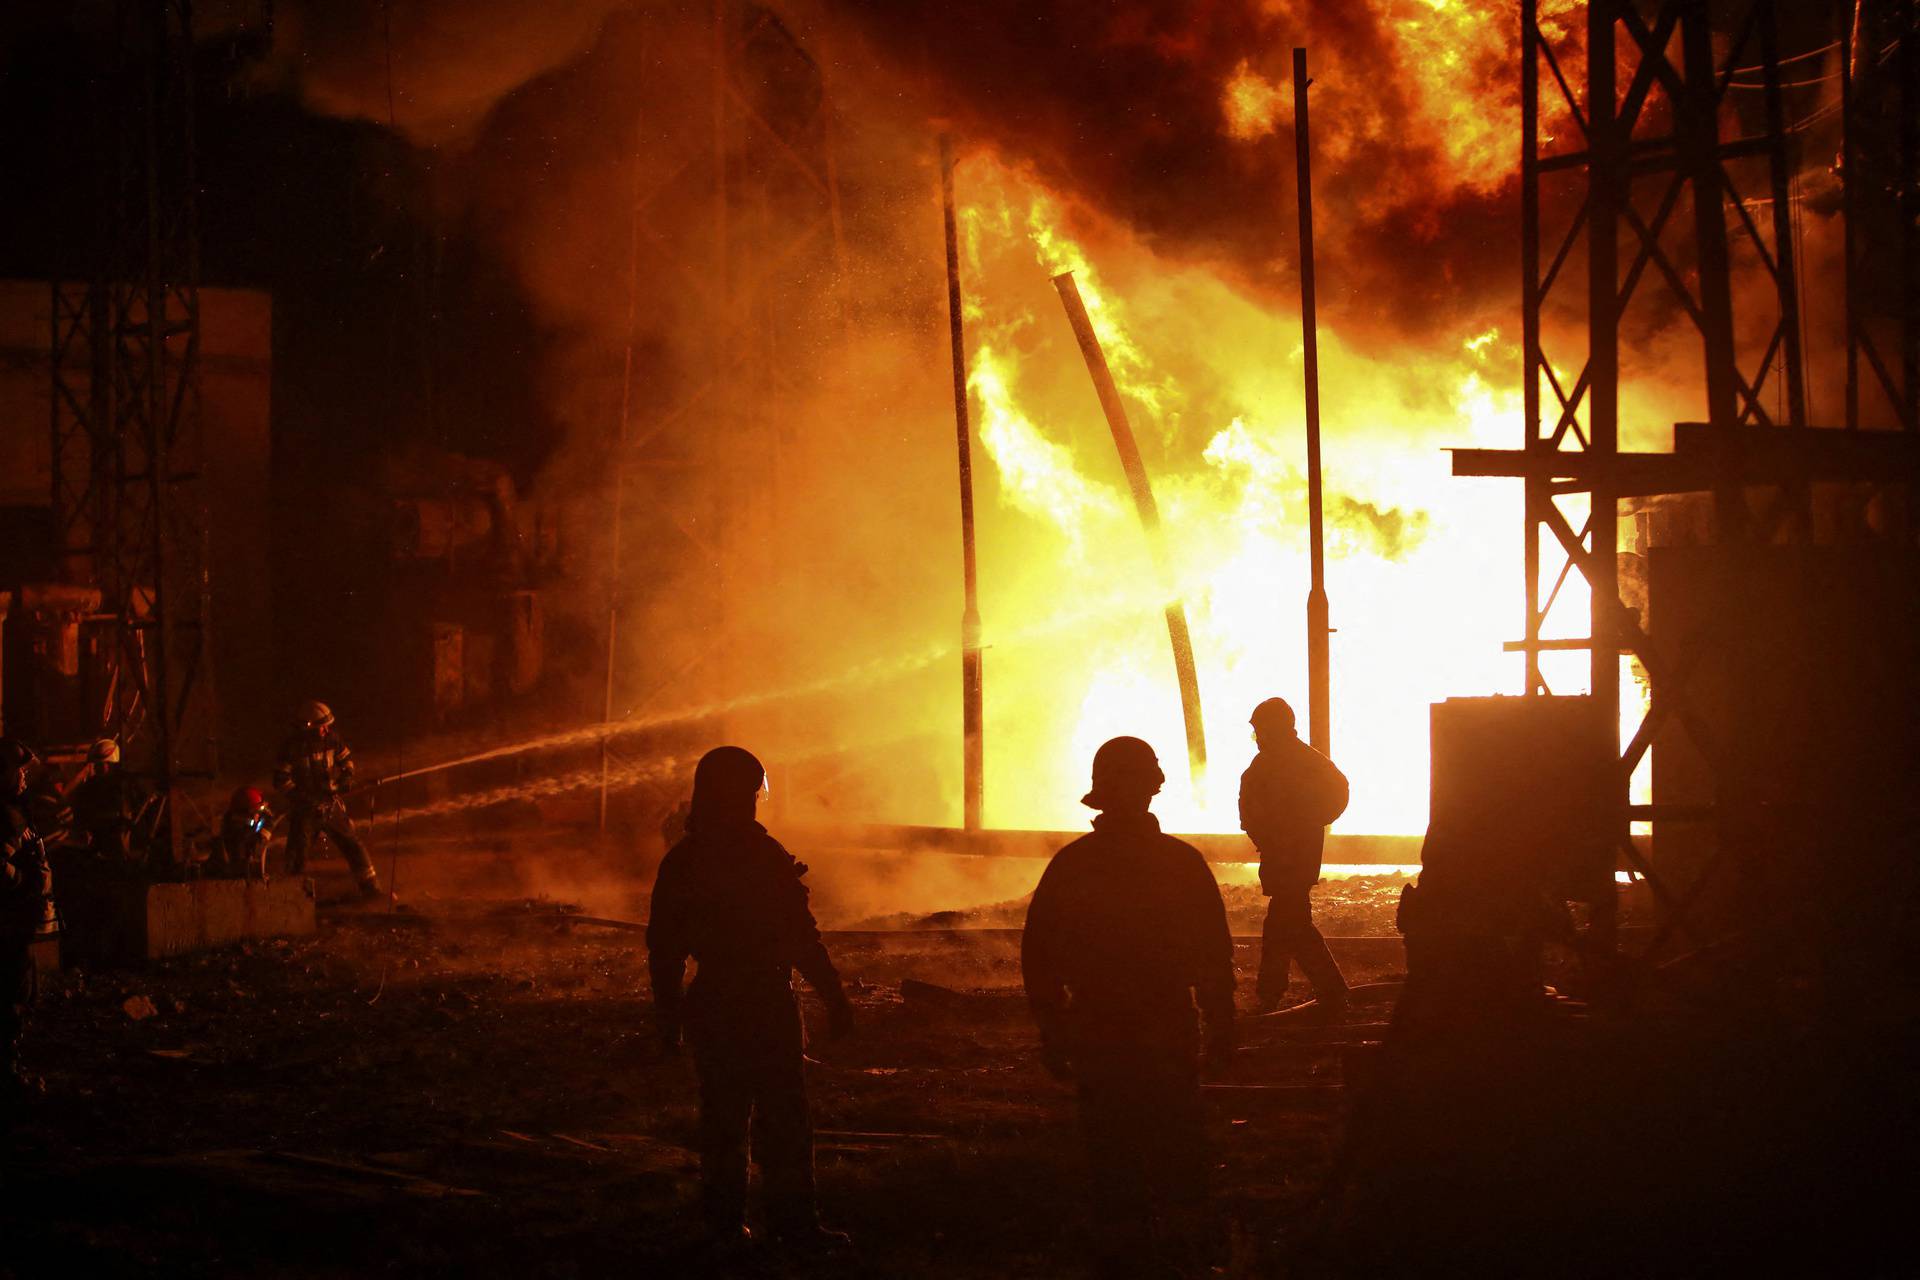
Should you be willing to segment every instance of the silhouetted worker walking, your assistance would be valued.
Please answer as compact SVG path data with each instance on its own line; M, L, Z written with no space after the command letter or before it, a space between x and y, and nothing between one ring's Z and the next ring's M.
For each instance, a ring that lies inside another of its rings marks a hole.
M1162 832L1148 807L1165 779L1149 744L1123 736L1104 743L1094 758L1092 788L1082 802L1099 811L1093 832L1058 851L1032 896L1021 946L1026 992L1041 1035L1043 1062L1056 1078L1077 1080L1081 1121L1091 1176L1097 1236L1110 1264L1147 1258L1155 1227L1189 1237L1202 1225L1206 1196L1207 1157L1202 1115L1195 995L1205 1019L1208 1056L1222 1063L1234 1049L1232 943L1218 885L1199 851Z
M1325 830L1348 807L1349 787L1345 775L1326 757L1296 736L1294 710L1277 696L1260 703L1250 716L1258 752L1242 776L1239 803L1242 826L1260 852L1260 883L1270 902L1264 925L1262 955L1257 991L1262 1009L1275 1008L1288 988L1290 963L1297 960L1321 1006L1336 1014L1346 1006L1347 986L1311 916L1310 890L1319 881Z
M647 934L657 1030L667 1051L677 1051L683 1027L691 1042L700 1083L702 1194L705 1223L717 1244L745 1241L749 1143L761 1172L766 1225L781 1246L813 1251L843 1246L848 1238L820 1227L816 1212L812 1135L803 1069L803 1029L790 975L796 968L827 1004L833 1039L852 1030L852 1010L835 967L821 942L803 879L806 869L755 820L755 807L766 778L763 766L750 752L730 746L709 751L697 764L685 835L668 851L656 874ZM687 959L696 961L696 976L682 997Z

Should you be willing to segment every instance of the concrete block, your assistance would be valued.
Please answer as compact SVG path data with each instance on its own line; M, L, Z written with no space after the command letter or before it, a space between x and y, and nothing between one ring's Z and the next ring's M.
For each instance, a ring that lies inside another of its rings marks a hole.
M145 960L189 953L246 940L309 935L317 930L314 899L308 881L287 879L264 883L220 879L172 883L98 882L62 893L61 906L66 925L62 951L65 962L100 965L137 964Z
M284 879L265 883L236 880L209 880L148 885L146 905L146 954L148 958L181 954L248 939L311 935L317 930L314 898L303 880Z

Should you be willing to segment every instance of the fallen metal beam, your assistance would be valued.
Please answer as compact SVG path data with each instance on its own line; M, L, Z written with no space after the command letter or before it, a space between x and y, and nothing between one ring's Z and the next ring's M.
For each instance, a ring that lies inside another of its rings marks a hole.
M821 929L821 936L840 944L868 944L940 941L944 945L969 946L985 943L1017 946L1024 931L1019 926L933 926L884 929ZM1337 959L1355 963L1404 965L1404 943L1399 934L1385 935L1326 936L1325 940ZM918 998L940 1003L933 991L946 991L949 1003L1020 998L1020 989L1011 987L969 991L947 989L909 978L901 985L918 988ZM520 922L594 925L626 932L645 932L646 926L639 922L557 913L519 917ZM1270 1030L1280 1035L1297 1026L1314 1025L1308 1016L1282 1017L1305 1009L1311 1011L1311 1003L1263 1015L1243 1015L1241 1020L1250 1026L1271 1023ZM1248 945L1262 940L1259 933L1232 934L1235 945Z
M1148 477L1116 385L1071 271L1052 277L1086 363L1117 448L1161 583L1171 583L1160 533L1158 510ZM1178 680L1192 777L1197 787L1205 775L1206 751L1195 663L1184 605L1178 598L1166 602L1165 614Z
M804 855L835 850L913 854L934 853L965 856L1049 858L1070 842L1085 834L1084 830L1070 831L990 828L976 832L953 827L906 824L852 824L842 827L787 827L779 833L784 842ZM1324 860L1329 865L1411 866L1419 863L1423 835L1328 834ZM1198 848L1210 863L1252 863L1259 857L1243 833L1209 833L1178 833L1178 838Z

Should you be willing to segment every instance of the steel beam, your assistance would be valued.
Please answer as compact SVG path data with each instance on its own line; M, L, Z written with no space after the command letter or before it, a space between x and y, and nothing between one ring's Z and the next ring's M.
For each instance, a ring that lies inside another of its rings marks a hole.
M1165 615L1178 683L1192 778L1197 786L1205 774L1206 748L1195 660L1183 601L1172 594L1171 575L1166 562L1157 505L1117 386L1070 270L1053 277L1112 434L1148 544L1154 567L1168 598L1165 603Z
M1305 48L1295 47L1292 66L1295 114L1295 139L1298 218L1310 552L1310 588L1306 606L1310 745L1324 755L1331 755L1330 632L1329 603L1325 585L1323 495L1319 371L1317 351L1316 280L1312 207L1308 80Z
M1617 563L1620 497L1710 490L1716 494L1723 540L1746 536L1746 490L1760 481L1802 494L1809 477L1913 476L1913 458L1900 451L1833 449L1817 432L1775 437L1761 394L1778 356L1790 427L1805 428L1807 415L1788 187L1792 151L1785 136L1773 0L1750 0L1721 31L1734 33L1717 56L1710 0L1591 0L1585 15L1584 92L1576 93L1539 18L1537 0L1523 0L1521 19L1521 243L1524 437L1518 450L1455 450L1454 474L1517 477L1524 485L1525 628L1506 648L1524 655L1526 693L1543 694L1540 653L1586 649L1593 697L1617 709L1621 653L1638 654L1650 671L1655 711L1677 716L1693 737L1711 732L1687 704L1685 667L1649 654L1641 622L1620 598ZM1701 336L1701 370L1715 443L1705 447L1688 427L1673 454L1620 452L1621 321L1648 276L1661 283ZM1732 320L1731 275L1734 236L1769 268L1777 319L1762 351L1743 351ZM1577 238L1585 242L1585 350L1579 363L1557 367L1542 348L1543 315L1569 309L1555 291ZM1721 102L1733 68L1758 58L1769 123L1763 133L1724 137ZM1543 635L1562 586L1575 571L1586 584L1592 622L1586 636L1567 641ZM1763 161L1774 208L1769 245L1734 186L1727 167L1735 161ZM1614 821L1625 842L1629 779L1651 736L1649 716L1621 756ZM1592 505L1584 528L1576 531L1557 499L1584 492ZM1554 587L1542 603L1543 553L1551 549L1560 564ZM1636 201L1636 182L1654 177L1657 201ZM1671 219L1684 193L1692 211L1682 233ZM1620 262L1621 236L1629 231L1636 243L1629 263ZM1571 210L1570 226L1547 233L1547 219ZM1642 810L1632 816L1663 821L1665 810ZM1560 246L1543 271L1544 248ZM1550 180L1567 198L1548 198ZM1550 118L1570 115L1573 128Z
M104 74L101 202L86 282L54 281L51 297L53 506L63 578L99 588L112 640L107 698L95 732L118 739L131 771L144 775L165 798L153 833L161 846L178 855L174 800L182 787L212 777L216 731L208 648L207 519L199 417L199 283L192 10L189 0L118 0L111 10L112 67Z
M984 762L983 655L978 590L967 371L951 138L943 133L939 140L953 396L956 429L963 570L962 666L963 826L968 830L979 830L983 824Z

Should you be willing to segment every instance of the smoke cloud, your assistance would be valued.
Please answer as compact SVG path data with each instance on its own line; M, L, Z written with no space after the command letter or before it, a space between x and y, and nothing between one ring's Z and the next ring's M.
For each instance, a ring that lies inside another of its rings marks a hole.
M273 69L294 81L312 109L325 114L391 124L412 141L424 145L471 143L488 114L508 95L542 75L567 66L589 48L610 14L633 7L618 0L559 0L533 5L504 0L393 4L388 0L298 0L277 7Z
M1499 644L1517 587L1517 506L1452 487L1440 446L1517 442L1518 32L1512 5L1161 1L727 5L734 87L715 98L713 8L705 4L305 3L283 5L274 64L317 111L386 122L435 155L437 212L517 275L547 330L533 372L564 439L540 483L577 507L578 595L556 602L585 634L600 634L608 599L622 602L615 719L712 702L754 707L744 726L792 815L937 822L957 811L958 663L885 664L954 638L962 608L934 134L950 128L959 145L989 659L989 818L1028 824L1070 812L1092 744L1150 704L1174 721L1150 561L1047 274L1074 266L1127 392L1174 542L1171 573L1193 609L1204 670L1236 669L1209 718L1221 759L1244 750L1240 702L1298 690L1301 493L1291 48L1311 49L1316 228L1335 554L1351 555L1339 645L1369 676L1342 685L1340 713L1385 743L1356 785L1356 813L1380 830L1415 830L1424 815L1425 704L1438 696L1507 688ZM1687 379L1678 356L1623 396L1634 442L1666 430ZM1116 615L1046 640L1048 618L1109 599ZM1406 662L1409 632L1485 659ZM611 456L633 449L621 506L616 584ZM1395 565L1418 554L1467 570L1457 583ZM598 662L581 655L578 693L597 703ZM1541 5L1550 37L1564 28L1571 3ZM1672 346L1663 312L1636 337ZM844 673L887 670L849 694ZM1068 797L1021 811L1008 797ZM756 703L756 690L816 690ZM1222 813L1219 791L1189 812Z
M1291 49L1310 48L1318 250L1327 320L1353 335L1375 331L1397 341L1462 324L1490 300L1512 298L1518 209L1506 196L1517 164L1517 18L1503 5L1308 4L1303 0L1196 5L1172 1L1118 5L1079 0L1042 6L991 0L966 6L923 4L848 7L849 17L898 63L923 67L930 92L968 133L1032 165L1043 182L1129 224L1166 257L1208 262L1262 293L1290 291L1296 257Z
M1295 0L1195 5L1172 0L1114 5L1098 1L867 4L806 2L779 7L834 87L855 148L881 120L845 110L860 100L894 120L946 119L964 140L1030 166L1044 184L1129 225L1157 252L1179 261L1205 261L1259 292L1291 290L1295 263L1291 48L1310 48L1323 302L1330 324L1400 342L1468 323L1491 302L1511 305L1518 212L1510 196L1517 156L1517 18L1504 6L1317 5ZM529 7L503 0L392 6L368 0L318 6L282 5L277 63L317 111L387 121L421 145L490 146L486 121L516 93L550 91L552 80L594 81L580 112L550 122L561 151L588 145L583 135L620 131L653 82L678 82L672 66L698 63L711 36L704 5L578 0ZM659 104L697 128L705 87L689 81ZM667 48L636 47L635 27L649 29Z

